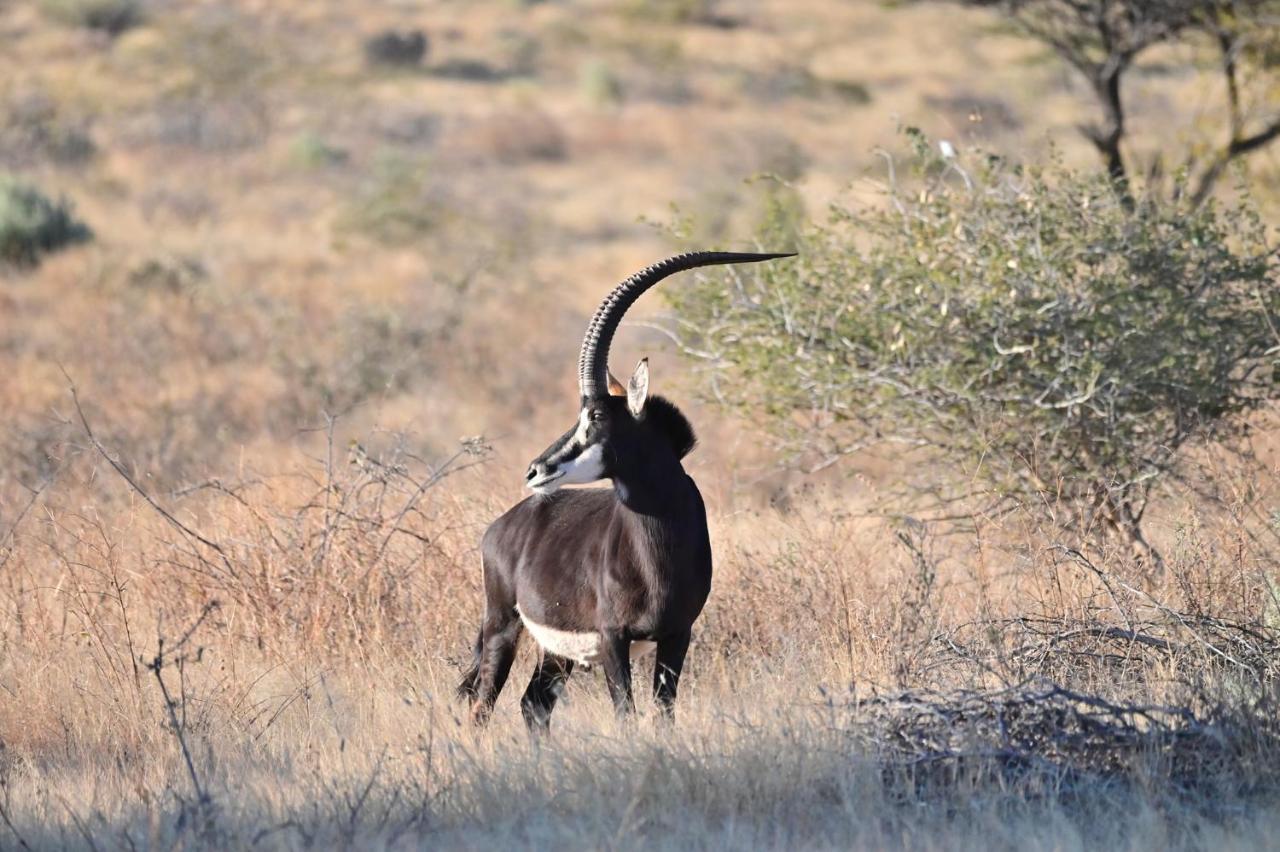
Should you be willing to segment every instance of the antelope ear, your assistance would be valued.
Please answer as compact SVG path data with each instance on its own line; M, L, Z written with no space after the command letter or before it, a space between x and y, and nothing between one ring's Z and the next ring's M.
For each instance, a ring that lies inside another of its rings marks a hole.
M629 381L626 394L629 410L635 419L640 417L644 409L649 393L649 376L648 357L641 359Z
M628 391L617 378L613 375L611 371L607 371L608 391L611 396L622 397L627 396Z

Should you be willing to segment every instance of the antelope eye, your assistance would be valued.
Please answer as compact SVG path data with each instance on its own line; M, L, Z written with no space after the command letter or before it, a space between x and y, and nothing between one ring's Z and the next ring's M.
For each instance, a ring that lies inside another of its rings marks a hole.
M589 414L589 420L593 422L601 422L604 418L604 412L600 409L592 409Z

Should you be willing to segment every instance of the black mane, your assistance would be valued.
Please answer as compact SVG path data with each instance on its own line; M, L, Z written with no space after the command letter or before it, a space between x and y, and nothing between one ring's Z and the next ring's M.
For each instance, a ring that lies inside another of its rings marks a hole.
M697 440L693 427L676 405L662 396L651 396L645 404L644 417L658 433L667 438L679 458L683 458L695 447Z

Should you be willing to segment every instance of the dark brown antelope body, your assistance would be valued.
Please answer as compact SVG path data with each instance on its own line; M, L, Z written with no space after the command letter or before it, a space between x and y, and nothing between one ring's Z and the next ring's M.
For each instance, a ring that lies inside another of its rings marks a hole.
M458 691L471 699L476 720L486 720L508 676L520 636L526 628L542 648L541 657L521 704L525 720L532 729L545 729L561 686L576 665L600 665L618 713L632 710L631 657L634 642L656 644L653 690L660 707L670 715L693 626L705 603L711 586L712 558L703 498L680 462L696 443L691 425L671 402L650 394L647 361L640 362L625 392L611 383L606 364L610 342L623 313L646 289L674 272L703 265L760 261L788 255L702 252L679 256L650 267L622 283L605 299L588 329L579 364L582 403L577 424L530 464L526 479L534 493L490 525L482 540L485 610L472 665ZM611 479L612 489L558 490L561 485Z

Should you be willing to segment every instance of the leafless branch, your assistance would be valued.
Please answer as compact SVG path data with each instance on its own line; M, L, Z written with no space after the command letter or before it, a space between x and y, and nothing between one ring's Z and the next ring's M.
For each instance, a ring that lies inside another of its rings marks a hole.
M64 371L64 375L67 379L74 406L83 431L91 445L102 459L149 505L166 521L186 537L211 549L216 553L229 573L235 575L236 571L224 547L186 525L160 504L133 478L123 464L112 455L99 440L94 432L82 407L75 384Z

